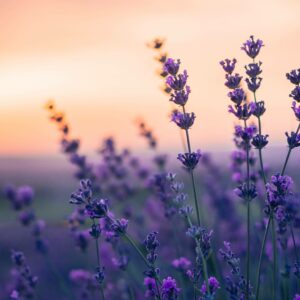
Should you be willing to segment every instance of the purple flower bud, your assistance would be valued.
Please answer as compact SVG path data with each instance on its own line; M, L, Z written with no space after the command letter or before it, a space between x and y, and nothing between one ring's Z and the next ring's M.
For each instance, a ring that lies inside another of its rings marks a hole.
M293 107L291 107L294 112L295 115L298 121L300 121L300 104L297 108L297 104L296 101L293 101L292 106Z
M162 290L162 295L163 299L168 300L176 300L178 297L180 290L181 289L177 288L176 280L171 277L166 277L168 278L163 279L161 290Z
M261 117L264 113L266 110L264 105L265 105L264 101L260 101L255 103L256 106L253 112L253 115L257 117Z
M16 198L17 198L19 202L24 203L22 204L27 205L31 204L32 201L34 196L34 192L32 188L33 187L27 186L21 186L17 189L17 193Z
M293 70L289 72L291 73L287 73L286 76L289 81L293 84L298 85L300 84L300 69L295 69Z
M241 88L237 88L235 89L231 92L230 92L227 94L228 96L231 100L232 101L237 105L239 105L244 101L246 100L246 95L243 89Z
M245 103L242 105L237 105L236 104L235 109L230 105L229 104L229 109L228 111L236 116L238 119L243 120L247 120L252 114L256 107L255 103L253 102L248 103L250 104Z
M116 234L117 235L121 234L125 234L128 226L128 222L130 222L126 219L122 218L123 219L118 220L120 219L114 221L111 225L112 232L113 230Z
M188 76L186 69L185 71L184 69L183 74L179 74L175 76L168 76L166 82L169 87L176 91L180 91L183 90L186 84Z
M300 86L296 86L292 91L290 95L288 95L298 102L300 102Z
M258 134L257 135L253 137L252 141L252 145L257 149L261 149L265 147L268 143L268 139L267 141L268 135L264 135Z
M82 230L84 231L78 231L76 232L74 238L75 236L75 245L83 252L85 252L87 250L89 243L90 239L90 235L88 231L86 230Z
M293 300L300 300L300 294L297 294L295 295Z
M220 287L220 285L218 281L215 277L209 277L208 280L209 290L210 288L209 293L213 296ZM207 292L206 282L203 282L201 289L202 294L205 295Z
M202 155L200 151L201 150L197 150L197 152L187 153L182 154L178 154L177 159L181 161L181 162L185 167L188 170L193 170L197 165Z
M285 133L285 134L287 138L287 142L290 149L292 149L296 147L299 147L300 145L300 134L298 134L292 131L289 136L288 132Z
M168 58L164 65L164 71L171 75L176 76L177 72L178 73L180 65L180 61L178 58L177 62L173 59L172 58Z
M244 50L249 57L253 59L258 55L261 49L264 45L262 40L258 39L255 42L254 38L255 37L251 35L249 40L246 41L241 48L241 50Z
M263 64L260 62L258 63L251 63L245 66L246 72L247 75L251 78L257 77L258 75L262 73L262 71L260 67Z
M27 226L29 226L35 218L35 216L33 212L33 211L29 210L31 211L21 211L19 215L19 219L22 224L22 225Z
M182 271L186 270L190 267L191 263L191 261L184 257L179 257L181 258L175 259L172 261L172 265L173 267Z
M220 64L223 68L226 73L230 74L234 71L237 60L235 58L231 60L230 59L226 59L220 62Z
M187 103L189 96L189 95L191 91L189 86L186 86L185 89L180 90L182 91L173 91L175 92L171 94L170 102L171 101L178 105L183 106Z
M108 211L107 200L105 199L94 199L89 203L91 204L86 205L86 211L90 218L102 218L106 216Z
M176 111L172 113L171 120L175 123L182 129L188 130L193 124L196 117L194 113L182 113L178 111Z
M147 290L145 293L145 297L147 298L151 298L155 297L156 293L155 291L156 287L155 279L150 277L145 277L144 280L144 285L146 286Z
M237 125L236 127L235 125L235 134L236 136L241 138L242 140L246 142L250 141L256 132L257 130L256 126L249 126L245 128L244 128L241 126Z
M254 199L257 195L256 186L252 183L249 184L249 188L247 183L244 183L237 188L234 191L237 196L247 201L250 201Z
M262 79L261 77L254 77L252 78L246 78L245 80L247 84L249 90L253 92L257 92L256 91L260 86Z
M230 89L235 89L239 87L242 77L241 75L240 77L240 75L236 73L237 74L233 75L226 74L226 79L225 86L226 86Z

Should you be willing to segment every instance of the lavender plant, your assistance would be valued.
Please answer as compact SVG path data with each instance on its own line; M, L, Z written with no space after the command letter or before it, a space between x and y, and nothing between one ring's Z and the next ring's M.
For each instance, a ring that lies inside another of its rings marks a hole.
M39 279L31 272L22 253L13 251L12 258L15 266L11 273L13 277L3 289L0 283L0 298L7 299L77 299L84 300L105 299L202 300L299 299L299 285L300 271L298 231L300 227L299 208L299 195L295 190L297 179L286 174L292 150L300 146L300 68L285 75L293 86L290 96L293 100L291 107L298 124L296 130L286 134L288 149L281 170L276 172L266 166L264 150L269 143L269 136L263 130L263 116L266 111L265 102L258 97L262 84L262 63L258 58L264 46L262 41L251 36L240 48L250 60L245 67L246 79L237 72L237 59L225 59L220 63L225 73L225 84L231 104L227 109L235 118L233 138L235 148L230 157L230 173L222 166L217 165L211 155L193 149L189 133L197 121L196 114L188 110L191 91L186 70L180 71L181 61L170 58L164 50L166 40L156 39L149 45L157 54L156 59L159 65L158 73L164 84L162 88L169 98L172 110L170 118L179 130L183 151L176 156L184 172L167 163L167 155L159 150L159 137L142 118L137 122L139 134L147 143L151 156L149 161L135 153L135 149L119 148L117 141L114 137L104 137L97 151L97 156L94 160L80 153L80 140L72 137L69 124L64 114L51 101L46 105L50 118L58 127L62 151L70 162L76 167L75 178L80 181L79 186L70 196L72 210L66 218L67 222L53 225L54 237L46 240L43 233L45 223L37 218L32 203L34 196L33 188L26 186L5 188L5 196L18 214L18 222L30 229L37 249L45 260L61 236L66 244L69 237L71 246L61 250L57 266L46 265L63 286L53 296L42 290L45 285L53 287L52 278L36 265L33 269ZM58 275L66 258L74 260L64 267L70 277ZM200 170L204 176L197 178L196 171ZM32 243L30 239L24 239L23 244ZM65 227L69 227L71 234L67 235ZM31 262L30 254L25 250Z

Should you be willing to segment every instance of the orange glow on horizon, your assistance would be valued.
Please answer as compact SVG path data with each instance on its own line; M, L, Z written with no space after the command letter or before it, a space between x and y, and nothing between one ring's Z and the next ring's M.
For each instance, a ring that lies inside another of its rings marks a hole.
M180 149L180 142L177 135L177 129L168 120L170 105L166 96L160 90L161 80L155 73L158 64L153 60L154 52L146 47L146 43L158 35L166 38L166 48L171 56L181 59L183 67L187 69L192 92L187 108L195 112L197 117L195 126L192 130L193 146L203 149L228 149L232 143L231 139L233 119L227 112L227 91L223 84L224 75L219 65L220 59L236 57L239 61L238 70L243 72L243 65L250 61L240 50L240 44L252 34L264 40L265 46L260 57L263 62L263 82L257 97L266 101L267 111L263 121L264 130L270 134L270 144L285 144L284 131L295 129L296 122L290 109L291 100L288 96L292 88L285 76L286 72L299 67L300 44L297 40L300 32L299 14L300 2L294 0L262 1L256 0L249 2L236 0L224 1L209 1L189 0L184 3L178 0L155 1L121 0L111 1L97 0L48 0L42 1L34 0L12 1L0 1L0 132L1 140L0 155L15 154L52 154L57 152L58 133L48 119L42 105L50 98L55 99L58 108L65 112L71 125L72 134L82 140L84 150L89 152L97 148L102 138L111 135L115 136L122 146L135 145L139 150L147 147L139 137L135 122L138 117L142 117L152 127L163 149Z

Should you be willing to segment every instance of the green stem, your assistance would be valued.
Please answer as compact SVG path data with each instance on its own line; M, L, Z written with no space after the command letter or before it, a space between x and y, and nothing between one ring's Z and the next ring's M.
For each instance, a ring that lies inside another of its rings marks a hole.
M272 296L272 300L275 300L276 296L276 287L278 284L277 280L276 282L277 263L277 254L276 239L276 235L274 218L273 213L271 218L272 234L272 239L273 257L273 283Z
M126 233L122 235L132 246L136 251L142 259L148 268L153 268L153 267L148 261L142 252L136 244L134 240ZM155 277L155 282L158 295L158 299L161 299L161 296L159 290L158 283L161 284L161 283L160 279L156 276Z
M266 229L265 230L262 245L260 253L258 267L256 281L256 293L255 299L258 300L259 298L260 284L261 266L262 262L262 258L264 253L266 242L267 237L270 226L271 221L271 217L269 217Z
M250 276L250 200L246 198L247 204L247 247L246 266L246 300L250 299L249 298L249 294ZM246 154L247 174L247 189L249 192L250 186L250 172L249 153L249 141L247 141L246 148ZM245 119L244 123L245 129L247 126L246 120Z
M101 267L100 257L99 250L99 242L98 244L99 237L98 237L96 238L95 239L96 254L97 260L97 264L98 270L100 273ZM100 284L100 288L99 288L101 299L105 300L105 298L103 289L102 284ZM95 221L96 220L92 219L93 225L96 226Z
M201 247L201 245L198 239L195 239L198 251L199 251L201 258L201 259L203 266L203 271L205 280L206 288L209 294L210 289L209 288L208 276L207 265L206 260L203 254ZM187 217L186 217L190 227L193 226L193 225L188 215Z
M201 226L201 219L200 215L201 215L197 197L195 182L194 177L193 170L190 170L191 179L192 183L194 199L196 210L198 226ZM189 134L189 130L187 129L185 129L187 143L188 149L189 154L191 154L191 144ZM185 115L186 115L185 107L183 105L182 107L184 116Z
M296 243L293 229L292 224L290 224L290 229L293 242L294 251L295 255L296 262L299 262L299 257L298 255Z
M73 299L74 297L68 288L63 277L55 268L48 254L46 254L45 257L45 259L49 269L50 269L52 273L57 280L59 284L60 288L65 295L70 299Z

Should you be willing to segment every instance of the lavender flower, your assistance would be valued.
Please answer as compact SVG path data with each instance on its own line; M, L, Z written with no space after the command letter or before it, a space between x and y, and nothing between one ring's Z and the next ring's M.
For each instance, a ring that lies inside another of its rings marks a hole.
M187 153L182 154L178 154L177 159L181 161L181 162L187 170L191 171L192 170L196 167L202 155L200 150L197 150L197 152Z
M287 138L287 142L290 149L292 149L300 146L300 134L296 133L292 131L289 135L287 131L285 134Z
M230 59L226 59L220 62L220 64L223 68L226 73L230 74L234 71L237 60L235 58L231 60Z
M189 98L189 94L191 93L191 90L189 86L186 86L185 88L179 91L175 90L173 92L171 95L170 101L175 103L176 104L181 106L185 106Z
M252 140L252 145L257 149L261 149L265 147L268 143L268 139L267 141L268 135L264 135L258 134L254 136Z
M11 299L30 299L34 297L38 279L37 277L33 275L28 265L27 265L25 257L23 253L21 252L16 251L12 251L11 258L15 266L14 281L14 288L12 292L11 293Z
M273 209L279 206L280 205L284 204L285 201L287 196L291 195L291 187L293 183L293 182L290 176L277 174L271 177L271 181L270 182L266 184L267 194L267 204Z
M235 89L239 87L242 77L241 75L240 77L240 75L236 73L237 74L232 75L226 74L226 79L225 86L226 86L230 89Z
M151 277L145 277L144 280L144 285L145 285L147 289L145 293L145 297L148 298L154 298L156 294L156 290L155 292L156 286L155 279L154 279Z
M243 120L247 120L252 115L255 110L256 106L254 102L250 102L249 104L245 103L242 105L236 105L234 109L230 104L228 111L236 116L238 119Z
M238 197L239 197L247 201L250 201L257 197L257 193L255 184L251 183L252 184L247 184L245 181L244 183L235 189L234 191Z
M261 49L264 45L262 40L258 39L255 42L253 34L251 35L249 40L246 41L241 48L241 49L245 51L245 52L250 58L254 59L259 53Z
M287 73L286 76L288 80L290 80L291 83L295 85L299 85L300 83L300 69L295 69L293 70L289 72L291 73Z
M200 298L201 300L207 299L211 299L213 298L216 292L220 287L219 281L214 277L213 276L208 278L209 289L209 293L208 294L206 285L205 281L202 285L201 289L202 297ZM206 296L210 296L210 298L206 298Z
M297 104L296 101L293 101L292 104L292 109L294 112L295 116L298 121L300 121L300 104L297 108Z
M176 111L172 113L172 121L179 127L186 130L190 128L193 124L196 117L194 113L182 113L178 111Z
M237 88L232 91L228 93L228 96L231 100L232 101L237 105L239 106L244 101L246 101L246 95L243 89L241 88Z
M164 71L173 76L176 76L179 70L180 65L180 61L179 58L176 62L174 59L170 58L168 58L164 64Z
M184 257L179 257L181 258L175 259L172 261L172 266L177 269L181 271L185 271L190 267L191 263L191 261Z
M177 286L176 280L171 277L166 277L168 278L163 279L161 290L162 290L162 295L163 299L168 300L174 300L178 299L178 297L180 290Z
M266 110L265 108L265 104L264 101L259 101L255 103L255 108L253 112L254 113L252 114L258 118L262 116Z
M184 88L186 84L188 76L186 70L184 70L182 74L178 74L177 76L168 76L166 82L168 86L172 89L176 91L182 91Z
M250 78L252 78L256 77L262 73L262 71L260 67L262 63L260 62L258 63L251 63L246 66L245 65L246 73Z
M245 79L246 82L249 90L253 92L257 92L255 91L260 87L262 79L261 77L251 77L250 79L248 78Z
M291 92L291 94L289 96L298 102L300 102L300 86L296 86Z

